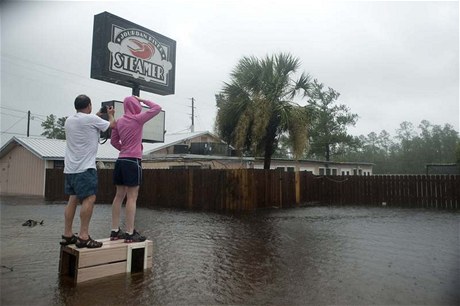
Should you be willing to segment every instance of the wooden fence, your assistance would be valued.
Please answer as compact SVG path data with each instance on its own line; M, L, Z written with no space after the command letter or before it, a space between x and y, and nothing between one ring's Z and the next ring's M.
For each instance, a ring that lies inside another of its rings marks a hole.
M460 176L422 175L354 176L316 176L306 172L286 172L274 170L245 169L241 170L173 169L143 169L143 183L139 191L138 205L144 207L167 207L224 211L249 211L257 209L277 207L284 208L310 204L327 205L380 205L404 207L417 207L447 209L460 209ZM63 190L64 176L61 169L48 169L46 175L45 198L49 201L66 201L67 197ZM111 203L115 194L112 178L113 169L102 169L97 171L99 176L99 188L97 196L97 203Z

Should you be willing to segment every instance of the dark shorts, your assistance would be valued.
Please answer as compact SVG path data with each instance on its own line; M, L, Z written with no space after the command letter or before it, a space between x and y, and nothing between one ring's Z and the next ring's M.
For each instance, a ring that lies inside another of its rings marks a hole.
M65 194L70 195L76 195L78 199L82 200L90 196L97 194L98 184L98 179L96 169L87 169L85 172L73 174L65 174Z
M141 185L142 177L142 171L141 160L136 158L120 158L116 160L113 178L113 182L115 185L132 186L137 186Z

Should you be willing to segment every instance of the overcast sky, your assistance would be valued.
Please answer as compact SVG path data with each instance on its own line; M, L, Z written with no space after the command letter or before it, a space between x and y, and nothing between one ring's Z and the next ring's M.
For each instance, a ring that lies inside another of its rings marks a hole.
M1 17L1 136L2 145L13 136L25 135L27 131L27 111L31 110L30 135L38 135L42 133L41 123L50 113L60 117L74 114L73 101L78 94L84 93L90 96L94 105L99 106L101 101L120 100L131 94L132 89L90 78L92 36L94 15L106 11L177 41L175 95L163 96L141 91L141 96L160 104L166 112L166 129L168 133L186 131L191 126L191 97L195 99L195 131L213 130L216 111L214 95L220 91L239 59L245 56L263 57L281 52L288 52L301 60L301 70L341 93L338 103L346 105L360 117L355 127L348 128L350 133L357 136L385 130L394 136L402 121L409 121L417 127L423 119L438 125L450 124L459 131L459 1L437 2L411 1L407 2L391 1L278 1L240 0L228 1L208 0L162 1L2 1L0 5Z

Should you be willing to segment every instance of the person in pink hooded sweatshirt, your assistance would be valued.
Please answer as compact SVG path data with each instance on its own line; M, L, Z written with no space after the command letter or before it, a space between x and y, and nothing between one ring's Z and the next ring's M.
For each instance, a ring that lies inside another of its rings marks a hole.
M143 150L142 139L142 132L144 124L162 111L160 106L150 101L134 96L129 96L124 99L124 115L117 120L116 127L112 130L111 137L111 144L120 151L115 166L113 180L116 187L116 193L112 205L112 230L110 236L110 240L125 239L125 243L146 241L146 237L137 232L134 227L134 223L136 210L136 203L139 189L142 179L142 171L141 162ZM125 219L126 232L122 231L119 227L122 202L127 197L125 213L126 221ZM141 102L150 108L143 112Z

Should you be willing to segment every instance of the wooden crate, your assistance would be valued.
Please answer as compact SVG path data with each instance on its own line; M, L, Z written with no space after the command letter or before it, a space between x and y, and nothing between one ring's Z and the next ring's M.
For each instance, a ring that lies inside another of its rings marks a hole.
M60 253L59 273L61 277L68 278L77 283L121 273L136 273L152 267L153 242L150 239L143 242L133 243L124 243L124 240L111 241L108 237L107 239L99 239L104 245L100 248L91 249L89 248L78 248L74 245L65 246L61 246Z

